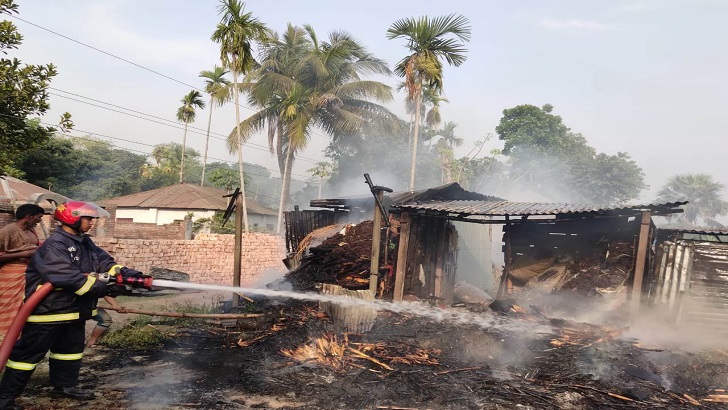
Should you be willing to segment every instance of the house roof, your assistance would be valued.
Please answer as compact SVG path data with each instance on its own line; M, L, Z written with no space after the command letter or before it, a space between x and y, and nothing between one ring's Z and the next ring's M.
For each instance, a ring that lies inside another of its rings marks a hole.
M662 215L682 212L679 206L686 204L686 201L654 204L627 205L618 207L587 204L520 202L515 202L499 200L444 200L431 200L428 201L400 204L395 207L401 210L430 211L447 214L453 217L482 216L526 216L559 215L588 214L592 216L601 215L629 215L638 214L643 211L650 211L657 215Z
M7 211L14 211L13 204L17 205L27 203L35 203L49 210L55 209L46 199L51 199L57 202L64 202L70 199L49 190L10 176L0 176L0 209Z
M223 197L228 194L225 190L212 187L183 183L128 195L97 201L101 206L115 206L119 208L153 208L187 210L206 210L225 211L228 205L229 198ZM276 211L267 208L250 198L246 198L247 211L254 214L269 215L277 215Z
M405 203L418 202L432 200L477 200L484 201L488 200L501 201L503 199L465 190L457 182L444 185L412 192L406 191L389 193L385 193L383 201L385 207L395 206ZM368 194L363 196L345 197L326 199L317 199L309 201L311 207L350 209L359 208L373 208L373 194Z

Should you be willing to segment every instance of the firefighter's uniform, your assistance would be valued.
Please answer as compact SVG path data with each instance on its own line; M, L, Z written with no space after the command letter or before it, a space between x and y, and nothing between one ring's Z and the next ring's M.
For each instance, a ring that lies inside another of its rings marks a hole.
M58 227L34 254L26 272L26 299L39 287L48 282L52 283L55 289L44 300L40 302L29 317L9 358L0 386L0 397L15 398L21 394L36 367L49 351L50 384L55 387L76 387L85 343L85 322L94 315L97 299L108 294L107 285L97 281L96 277L87 274L93 272L109 272L126 276L138 276L142 273L117 264L109 254L94 244L88 236L71 234Z

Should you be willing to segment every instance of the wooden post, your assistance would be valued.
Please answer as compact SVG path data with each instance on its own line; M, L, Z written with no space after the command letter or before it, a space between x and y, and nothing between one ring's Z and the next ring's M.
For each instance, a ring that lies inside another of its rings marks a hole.
M505 242L504 263L504 268L500 280L500 282L496 299L500 299L505 296L507 289L508 276L510 268L511 263L510 258L511 260L511 236L509 218L506 214L506 223L503 228Z
M435 243L435 248L436 252L435 259L435 275L433 291L433 296L439 299L442 295L442 283L444 268L444 262L445 256L449 243L449 237L447 237L447 220L443 219L438 221L436 228Z
M642 285L643 280L645 263L648 250L649 231L651 219L651 215L650 211L643 211L641 214L641 219L639 235L636 258L636 262L630 304L630 315L634 320L639 310L641 301Z
M371 260L370 265L370 277L369 288L372 293L376 295L378 284L378 280L379 268L381 235L382 215L381 211L375 200L374 209L373 231L372 236ZM384 193L381 189L375 193L380 202L383 199Z
M243 211L241 195L239 194L235 200L235 233L234 256L234 264L233 287L240 287L241 277L241 264L242 242L243 220ZM233 293L232 300L232 307L239 307L240 296L237 293Z
M395 274L395 283L394 288L393 301L403 301L403 295L404 281L406 272L409 241L411 223L410 222L410 214L405 212L400 215L400 230L397 260L397 266Z

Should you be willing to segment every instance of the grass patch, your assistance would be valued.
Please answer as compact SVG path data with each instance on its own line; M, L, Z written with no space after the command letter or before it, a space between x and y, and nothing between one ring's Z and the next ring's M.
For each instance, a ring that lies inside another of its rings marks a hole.
M152 326L148 317L140 316L140 319L131 322L122 328L116 331L112 331L103 338L103 343L112 348L118 348L136 350L142 350L162 347L166 339L165 335L157 329Z
M102 343L112 348L119 348L135 350L142 350L162 347L166 341L175 335L175 331L166 332L159 329L194 327L196 328L217 326L202 318L181 318L158 316L138 315L135 319L131 320L122 328L118 330L113 330L102 339ZM213 300L211 304L197 304L189 302L172 304L158 310L161 312L196 313L208 314L222 313L222 304L217 301Z

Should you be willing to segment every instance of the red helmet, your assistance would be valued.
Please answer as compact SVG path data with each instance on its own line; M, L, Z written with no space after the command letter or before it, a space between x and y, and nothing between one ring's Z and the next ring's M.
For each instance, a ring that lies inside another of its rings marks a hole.
M95 218L104 217L108 217L109 213L97 205L89 202L77 201L69 201L58 206L55 210L54 215L55 219L65 225L73 227L78 226L81 217L85 216Z

